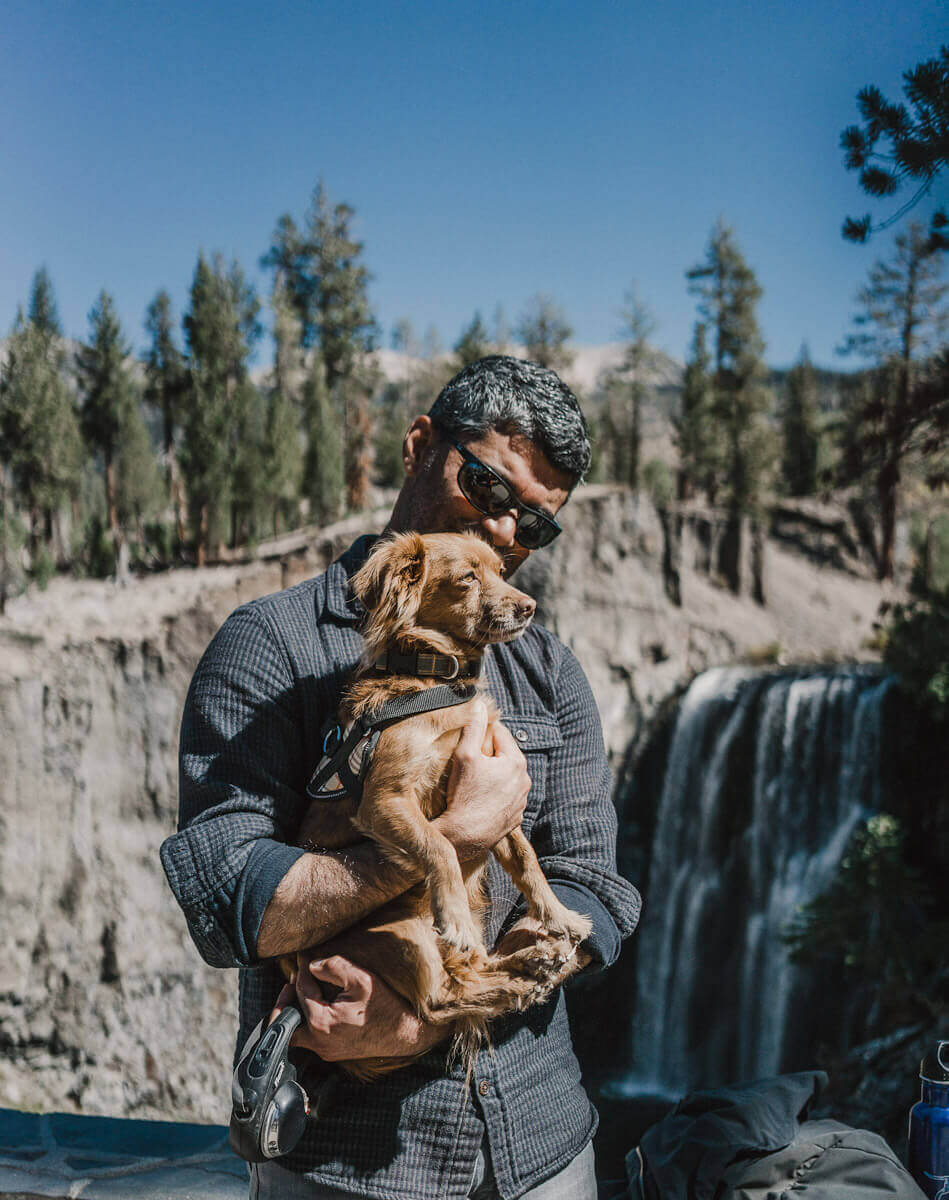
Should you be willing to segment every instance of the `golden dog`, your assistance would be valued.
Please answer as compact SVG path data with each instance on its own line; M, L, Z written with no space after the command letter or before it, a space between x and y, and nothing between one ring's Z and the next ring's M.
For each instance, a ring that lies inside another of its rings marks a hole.
M575 950L592 929L588 919L566 908L551 891L533 849L520 827L506 836L491 850L527 901L527 912L543 929L522 948L508 955L491 955L483 944L483 863L460 863L453 846L431 822L446 808L452 754L471 716L474 697L459 705L409 717L381 732L360 802L350 797L310 803L297 842L309 848L340 849L368 836L390 860L421 866L425 880L334 939L335 950L385 980L425 1021L453 1025L457 1044L471 1051L485 1035L487 1020L542 1000L578 966ZM442 684L434 677L378 673L374 664L385 649L455 656L462 672L480 660L488 643L514 640L526 628L534 614L535 602L502 579L500 556L475 534L402 534L380 540L353 579L353 590L367 610L364 657L341 701L338 718L344 725L391 698ZM361 1079L371 1079L413 1060L409 1058L348 1061L339 1065ZM482 697L490 705L486 748L493 744L491 724L499 718L490 698ZM284 959L284 971L290 978L296 962Z

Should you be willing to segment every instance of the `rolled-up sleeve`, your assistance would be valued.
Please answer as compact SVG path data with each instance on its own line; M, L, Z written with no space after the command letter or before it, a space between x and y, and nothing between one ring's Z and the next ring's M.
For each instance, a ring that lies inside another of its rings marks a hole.
M564 743L552 752L545 802L531 831L531 841L553 890L568 907L590 917L594 928L586 947L600 967L609 966L618 956L622 940L635 930L642 904L638 890L618 873L616 865L617 816L611 797L611 779L597 706L586 677L574 654L566 649L554 693L557 698L557 715Z
M294 681L288 660L264 616L252 605L237 609L216 634L194 674L186 701L180 735L178 832L162 843L161 860L170 886L186 918L190 933L204 961L219 968L257 963L256 942L263 913L278 884L303 851L289 844L301 820L305 803L304 758Z

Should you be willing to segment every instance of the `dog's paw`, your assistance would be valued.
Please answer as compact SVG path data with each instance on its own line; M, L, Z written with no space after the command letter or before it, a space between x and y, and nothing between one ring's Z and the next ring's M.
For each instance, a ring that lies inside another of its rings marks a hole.
M439 938L449 946L456 950L469 955L479 955L483 957L487 953L483 941L482 935L473 921L453 920L448 919L437 930Z
M566 960L565 956L570 948L563 942L545 936L538 938L535 942L504 957L502 961L506 969L518 974L530 976L539 981L551 981L555 979Z
M588 938L592 930L592 923L589 918L558 904L555 908L538 912L534 914L542 926L546 935L555 941L565 940L575 947Z

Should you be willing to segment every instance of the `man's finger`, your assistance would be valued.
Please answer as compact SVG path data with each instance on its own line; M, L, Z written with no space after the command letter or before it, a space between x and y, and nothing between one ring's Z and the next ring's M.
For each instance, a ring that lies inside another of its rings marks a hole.
M294 1001L296 997L296 991L293 983L285 983L278 996L275 1005L268 1018L267 1022L267 1026L273 1023L280 1014L283 1008Z
M347 1000L367 1000L372 988L372 978L366 971L339 955L335 955L325 960L315 960L308 965L311 976L320 981L334 985L342 990Z

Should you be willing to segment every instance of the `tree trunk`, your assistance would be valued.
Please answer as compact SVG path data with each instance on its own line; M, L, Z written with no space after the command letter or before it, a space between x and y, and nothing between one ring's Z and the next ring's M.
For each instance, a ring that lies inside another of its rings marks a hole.
M196 543L196 552L197 566L202 567L206 565L208 554L208 537L209 523L208 506L206 502L201 506L200 511Z
M347 446L347 470L346 474L347 506L350 511L362 511L369 506L372 461L371 420L369 409L369 395L365 388L348 380L344 402L346 414Z
M105 479L107 518L107 524L113 545L115 578L123 581L128 576L128 555L122 530L119 523L117 508L115 466L113 458L108 454L105 459Z
M6 469L4 465L0 462L0 615L5 615L9 585L9 548L8 525L9 520Z
M186 508L186 499L178 465L176 452L173 440L166 442L167 481L170 498L172 502L175 518L176 551L179 555L185 542L186 530L185 514Z
M878 567L878 576L880 580L889 580L893 578L894 570L894 552L898 486L900 477L898 460L890 459L884 463L878 476L877 487L881 518L881 534Z
M631 407L630 456L628 467L628 481L632 490L638 492L639 484L639 474L641 451L641 397L638 384L634 384Z

